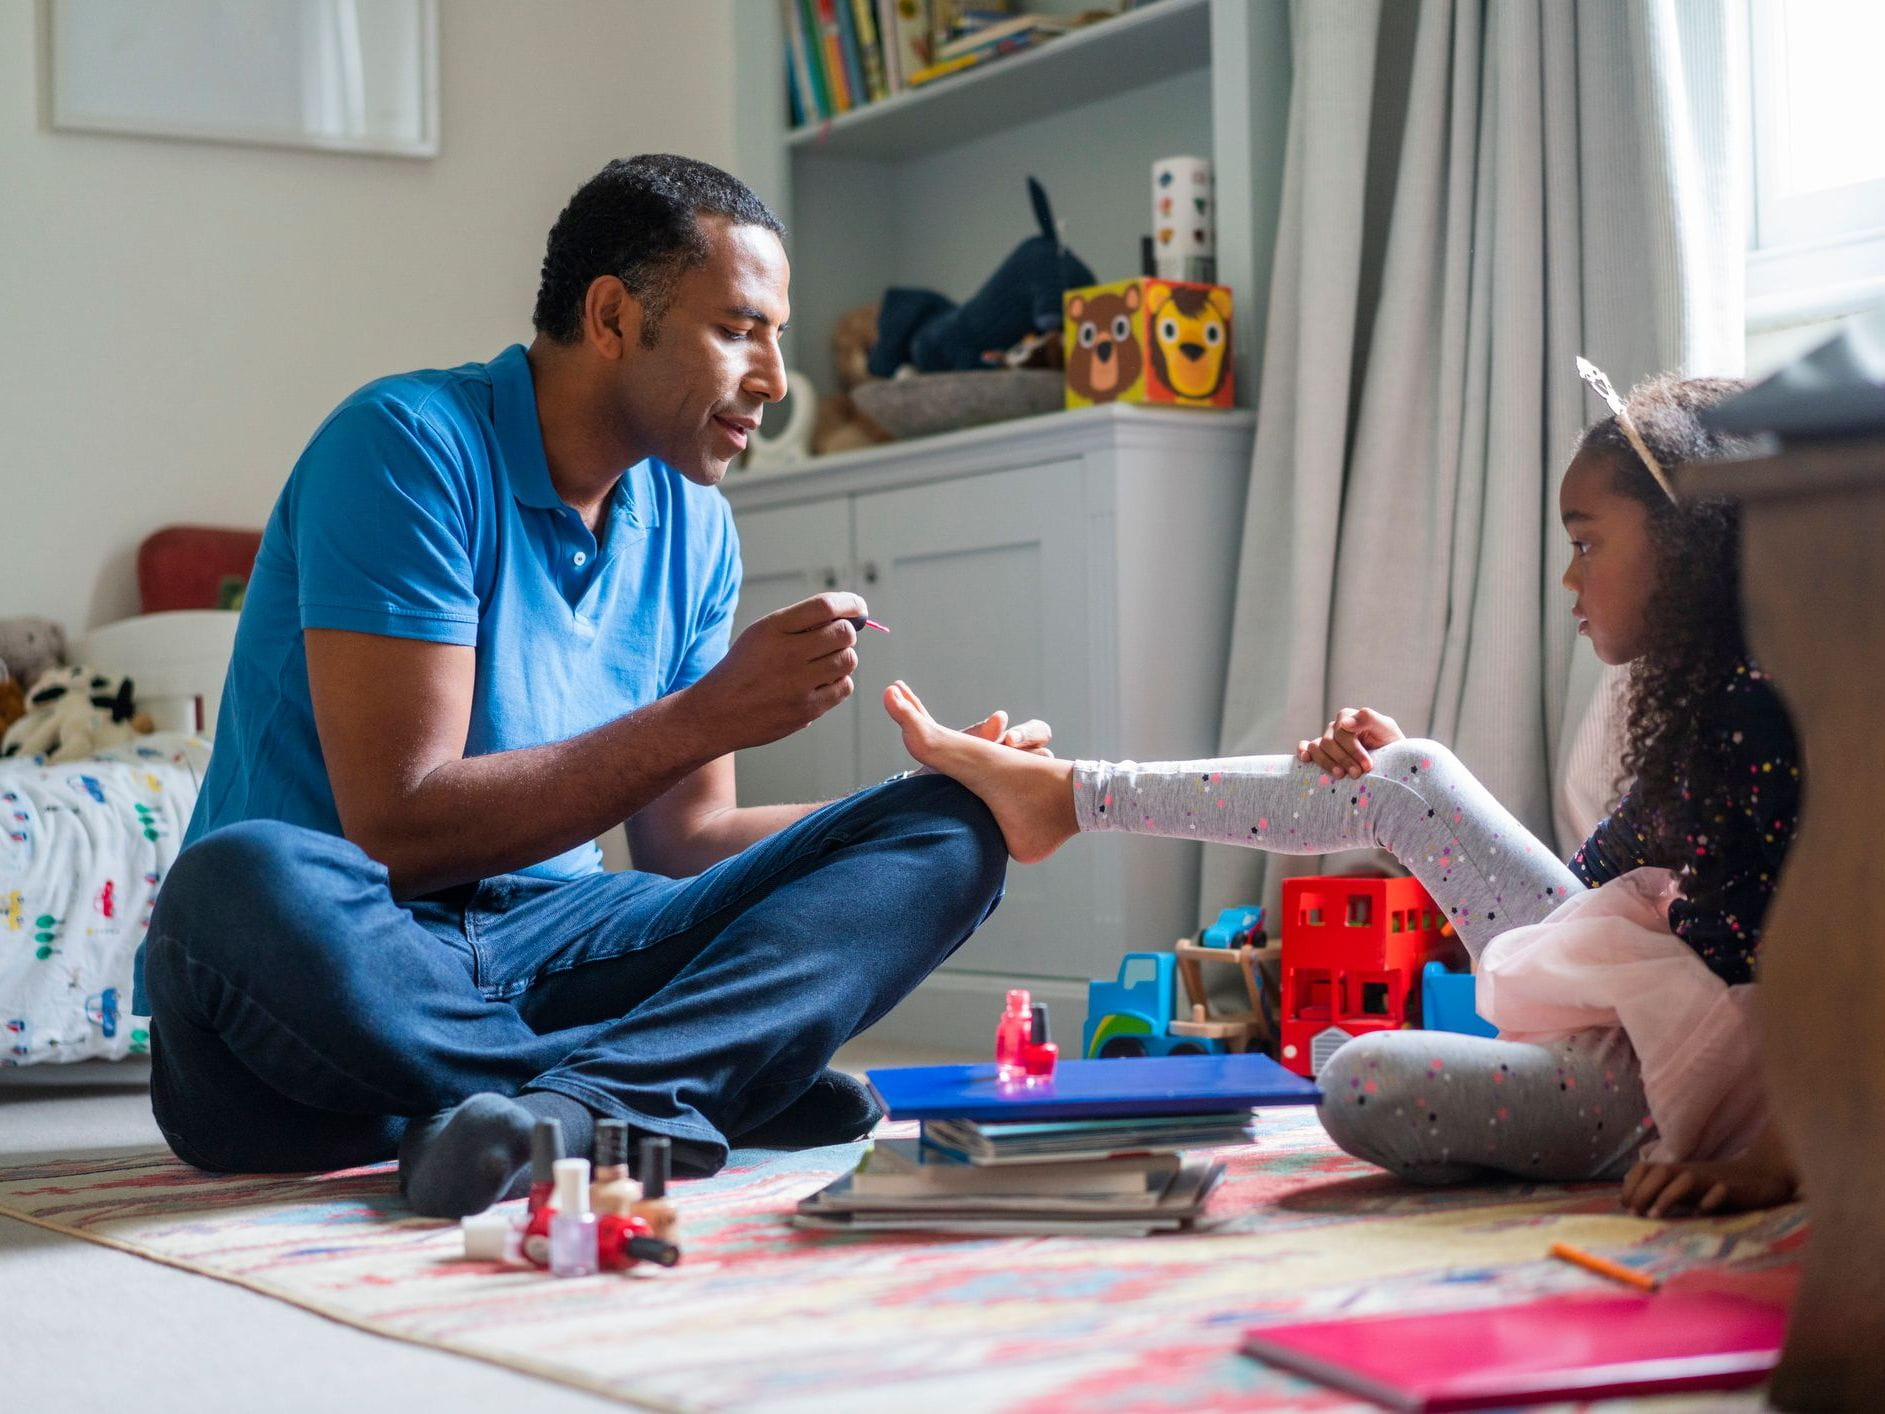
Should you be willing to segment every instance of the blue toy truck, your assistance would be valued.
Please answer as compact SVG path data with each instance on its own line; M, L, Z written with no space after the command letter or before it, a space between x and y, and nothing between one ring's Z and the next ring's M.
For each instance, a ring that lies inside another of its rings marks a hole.
M1177 956L1167 952L1131 952L1122 959L1116 981L1090 981L1087 1016L1083 1032L1082 1054L1088 1058L1105 1058L1227 1053L1224 1042L1213 1038L1172 1035L1171 1028L1176 1002Z
M1089 1058L1191 1054L1224 1054L1260 1048L1270 1035L1256 958L1267 942L1261 907L1240 906L1222 910L1216 922L1204 929L1198 942L1180 938L1171 952L1133 952L1122 959L1116 981L1091 981L1081 1054ZM1250 1010L1235 1016L1212 1015L1203 969L1205 963L1237 966ZM1182 977L1186 998L1183 1014L1179 1015L1178 981Z

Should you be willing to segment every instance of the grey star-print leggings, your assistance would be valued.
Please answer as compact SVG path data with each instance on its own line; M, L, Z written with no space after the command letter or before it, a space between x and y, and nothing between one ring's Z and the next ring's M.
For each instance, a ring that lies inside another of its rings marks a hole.
M1075 761L1073 787L1079 828L1185 838L1297 854L1384 848L1414 874L1443 909L1475 962L1488 941L1506 928L1538 922L1582 884L1556 856L1512 817L1445 747L1429 740L1403 740L1371 752L1374 768L1360 778L1337 777L1288 755L1157 763ZM1622 1177L1653 1132L1634 1052L1619 1031L1588 1031L1548 1047L1451 1033L1412 1030L1369 1034L1340 1046L1321 1068L1322 1119L1331 1137L1348 1152L1418 1182L1444 1185L1503 1174L1550 1182Z

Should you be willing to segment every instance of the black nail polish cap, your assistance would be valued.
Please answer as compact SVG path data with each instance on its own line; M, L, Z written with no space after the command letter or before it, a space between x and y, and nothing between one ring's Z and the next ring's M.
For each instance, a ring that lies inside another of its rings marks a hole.
M670 1174L671 1146L667 1137L648 1137L641 1140L638 1178L645 1199L663 1198Z
M1037 1002L1031 1005L1031 1042L1035 1044L1044 1044L1050 1039L1049 1030L1048 1009L1046 1004Z
M560 1121L554 1118L541 1118L535 1121L532 1134L532 1184L551 1184L554 1180L553 1164L564 1156L563 1136Z
M678 1264L681 1258L681 1250L675 1245L654 1236L630 1236L625 1245L626 1254L637 1260L648 1261L664 1267L672 1267Z
M603 1119L597 1122L595 1138L594 1163L596 1168L613 1167L625 1167L629 1161L628 1124L623 1120Z

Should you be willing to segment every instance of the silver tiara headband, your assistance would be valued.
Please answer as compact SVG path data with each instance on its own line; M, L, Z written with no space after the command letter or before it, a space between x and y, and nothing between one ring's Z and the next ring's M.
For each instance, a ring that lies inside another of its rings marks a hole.
M1652 454L1630 415L1623 399L1619 397L1605 374L1586 358L1578 356L1576 360L1577 369L1583 379L1607 405L1616 418L1621 431L1667 497L1673 502L1677 500L1672 484L1657 458Z

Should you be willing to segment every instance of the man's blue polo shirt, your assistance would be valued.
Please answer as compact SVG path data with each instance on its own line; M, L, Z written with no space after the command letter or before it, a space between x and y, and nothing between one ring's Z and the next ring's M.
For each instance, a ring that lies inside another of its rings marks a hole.
M465 754L487 754L565 740L695 682L725 654L740 581L738 542L725 498L651 459L627 469L611 495L600 542L552 488L525 349L514 345L488 364L398 375L369 384L342 403L314 433L271 514L244 601L211 761L184 843L233 822L266 817L342 834L316 731L301 634L305 628L338 629L475 647L476 675ZM599 850L587 844L532 865L532 874L573 877L600 869Z

